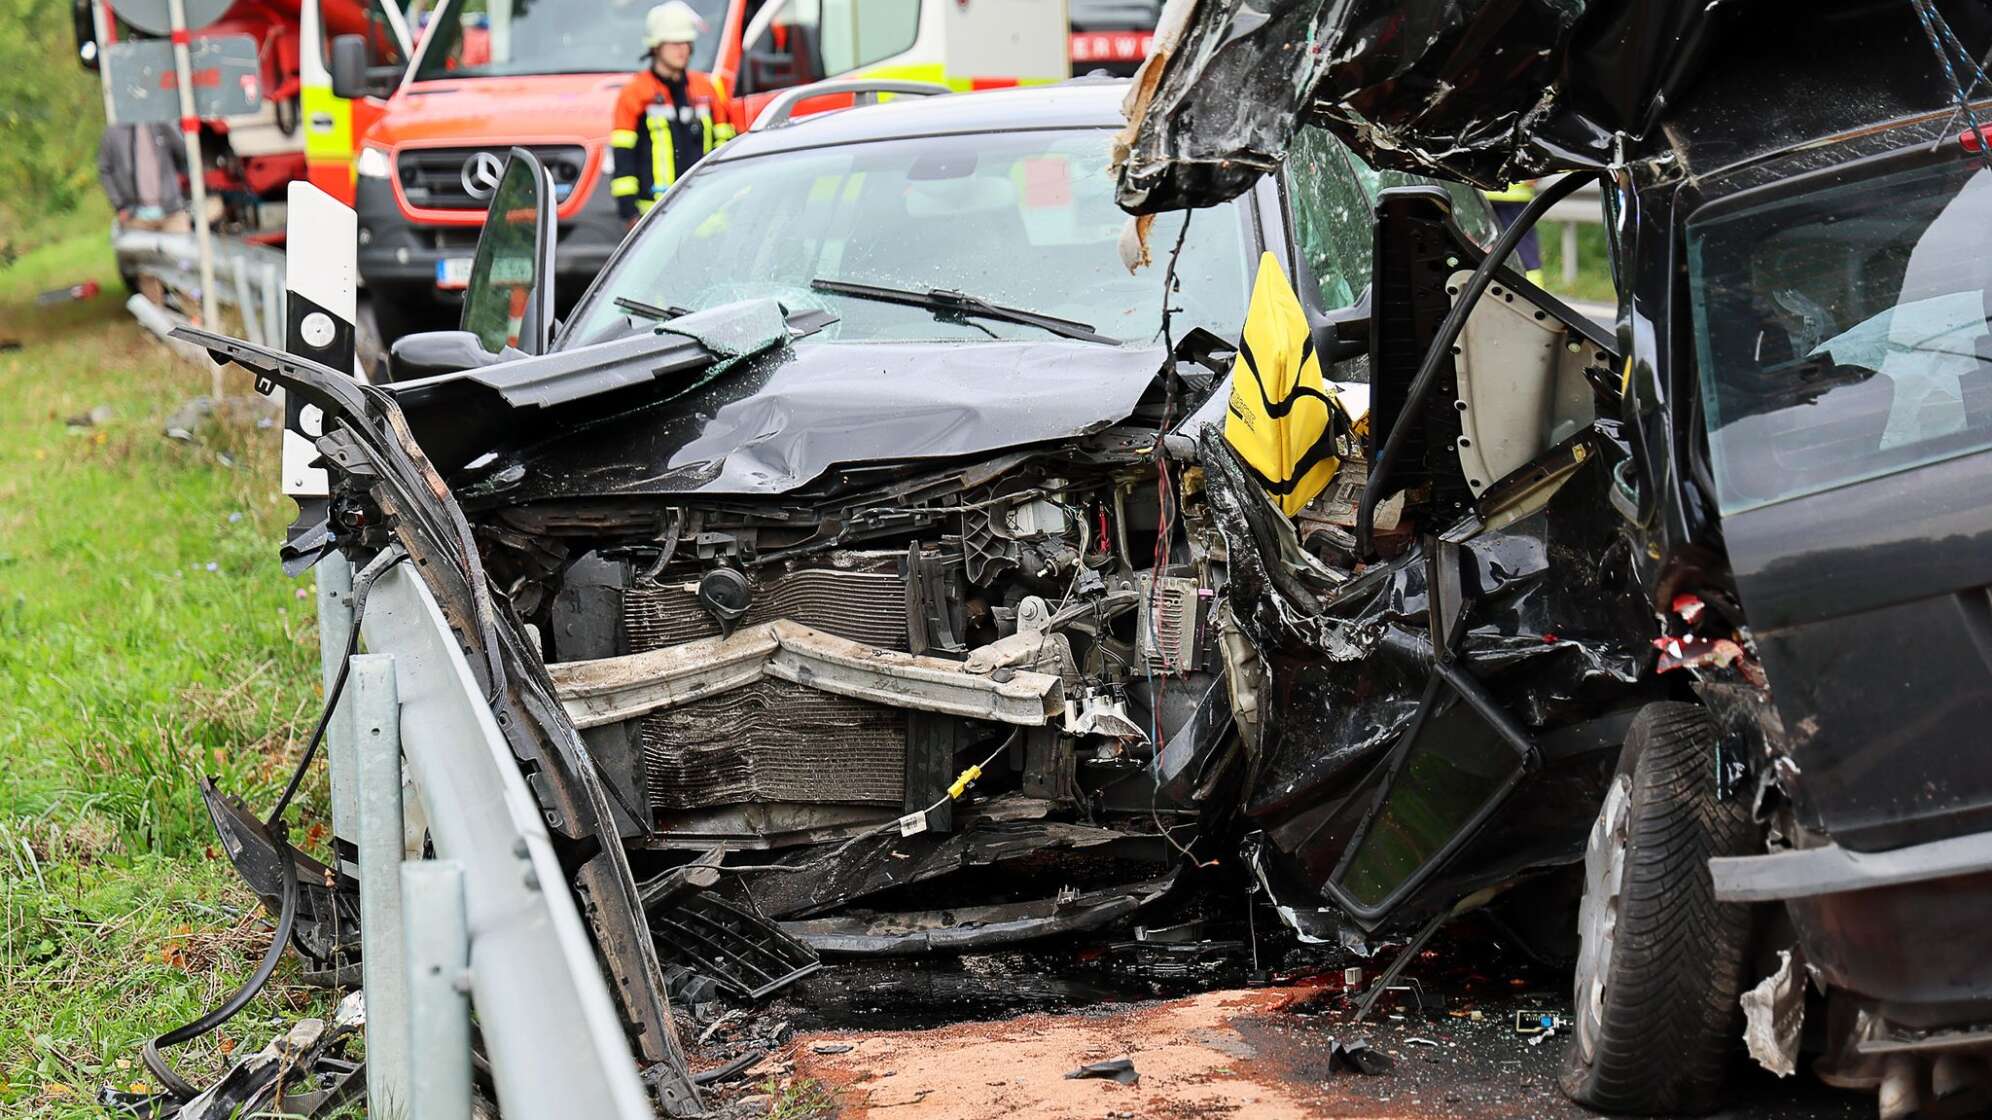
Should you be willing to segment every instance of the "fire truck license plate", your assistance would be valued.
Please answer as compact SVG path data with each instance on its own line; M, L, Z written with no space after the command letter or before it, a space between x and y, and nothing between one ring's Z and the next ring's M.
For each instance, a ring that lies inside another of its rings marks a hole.
M446 258L436 261L436 287L448 289L460 289L468 287L473 263L473 258Z

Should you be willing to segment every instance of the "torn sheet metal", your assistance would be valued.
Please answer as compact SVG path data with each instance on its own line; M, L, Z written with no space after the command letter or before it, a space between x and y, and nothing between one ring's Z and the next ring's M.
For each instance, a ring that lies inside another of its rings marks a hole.
M1642 137L1684 84L1734 3L1684 5L1642 0L1527 0L1499 5L1452 0L1305 0L1268 4L1258 0L1201 0L1190 15L1179 50L1164 60L1146 109L1131 124L1127 158L1120 170L1119 202L1133 214L1210 205L1235 197L1284 158L1297 127L1310 120L1330 127L1375 166L1463 179L1489 189L1550 171L1600 167L1611 161L1620 134Z
M549 435L501 455L464 487L465 500L514 502L669 494L772 496L808 485L839 464L901 462L975 455L1097 432L1128 417L1165 359L1161 347L1115 347L1081 342L859 343L809 341L751 357L732 372L680 398L652 399L575 417Z
M1471 823L1478 836L1437 877L1418 887L1413 863L1374 872L1385 882L1405 881L1416 894L1387 902L1386 908L1413 914L1492 877L1576 857L1605 774L1623 728L1615 719L1650 693L1643 636L1651 629L1613 551L1614 527L1600 488L1609 481L1596 460L1572 476L1542 510L1500 528L1409 540L1401 553L1336 586L1319 586L1281 555L1294 549L1282 532L1286 525L1210 427L1200 445L1215 527L1226 542L1233 615L1274 670L1275 682L1244 809L1267 836L1257 870L1270 894L1312 938L1335 937L1334 924L1301 916L1331 896L1348 908L1334 886L1363 869L1347 860L1372 812L1382 813L1403 753L1425 739L1462 743L1485 739L1490 729L1475 706L1433 691L1441 661L1473 681L1532 743L1537 758L1493 817ZM1448 804L1448 818L1468 822L1475 805ZM1489 770L1475 776L1491 792L1500 776ZM1445 839L1429 835L1407 849Z
M1804 968L1798 965L1791 950L1780 950L1778 969L1739 997L1745 1017L1744 1041L1751 1056L1764 1068L1780 1077L1789 1077L1795 1072L1803 1027L1806 979Z
M305 962L308 976L337 983L358 983L359 903L357 882L288 846L299 894L291 944ZM226 856L273 917L282 909L283 879L278 848L265 825L234 796L222 794L209 778L203 777L198 786Z

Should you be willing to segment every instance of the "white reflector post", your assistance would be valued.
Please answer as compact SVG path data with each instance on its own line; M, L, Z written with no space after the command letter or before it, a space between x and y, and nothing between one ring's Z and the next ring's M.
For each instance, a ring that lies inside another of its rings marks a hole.
M354 210L307 182L295 181L288 186L285 349L338 370L356 370L355 331L357 300L357 217ZM310 466L319 456L313 442L323 431L318 408L287 398L282 470L285 494L300 498L329 496L325 470Z

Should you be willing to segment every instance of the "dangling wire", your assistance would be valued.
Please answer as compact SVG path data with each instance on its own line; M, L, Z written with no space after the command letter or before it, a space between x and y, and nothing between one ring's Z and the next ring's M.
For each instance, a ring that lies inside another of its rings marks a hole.
M272 940L256 970L223 1004L194 1021L144 1042L140 1058L170 1096L184 1103L199 1094L199 1090L179 1076L159 1051L163 1047L178 1045L209 1033L239 1013L260 992L273 975L294 930L300 900L295 861L282 816L296 794L318 750L347 683L349 667L357 647L368 594L379 576L409 555L397 544L380 551L353 579L353 619L341 663L312 734L282 794L263 820L280 868L280 912Z
M1161 332L1165 345L1164 367L1165 391L1163 414L1152 452L1157 471L1157 526L1149 586L1142 608L1146 613L1151 645L1162 649L1161 587L1172 549L1178 503L1165 452L1165 439L1175 423L1180 399L1180 378L1176 372L1173 321L1178 266L1194 211L1186 211L1165 272ZM1152 784L1150 806L1151 819L1164 839L1193 865L1197 859L1163 822L1157 804L1162 780L1161 763L1167 740L1162 727L1162 710L1169 666L1165 663L1158 679L1152 657L1141 657L1142 671L1149 690L1151 758L1149 762Z

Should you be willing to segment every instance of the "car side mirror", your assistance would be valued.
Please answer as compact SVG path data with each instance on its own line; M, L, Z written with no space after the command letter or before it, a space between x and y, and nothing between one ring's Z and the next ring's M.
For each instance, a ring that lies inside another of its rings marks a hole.
M526 149L514 147L497 181L473 260L460 324L462 330L475 334L487 351L497 354L509 346L532 356L547 352L552 339L555 224L553 181L539 159Z
M504 356L487 350L478 335L462 329L413 333L398 339L390 348L387 363L388 381L400 383L442 374L484 367L505 360Z
M357 99L368 95L368 68L369 54L365 38L357 33L336 36L332 41L330 70L332 89L335 96L344 99Z
M746 60L747 85L753 92L764 92L786 88L797 84L793 54L757 51L749 54Z
M1371 302L1371 289L1367 286L1354 304L1314 317L1310 324L1315 351L1325 367L1366 354L1370 350Z

